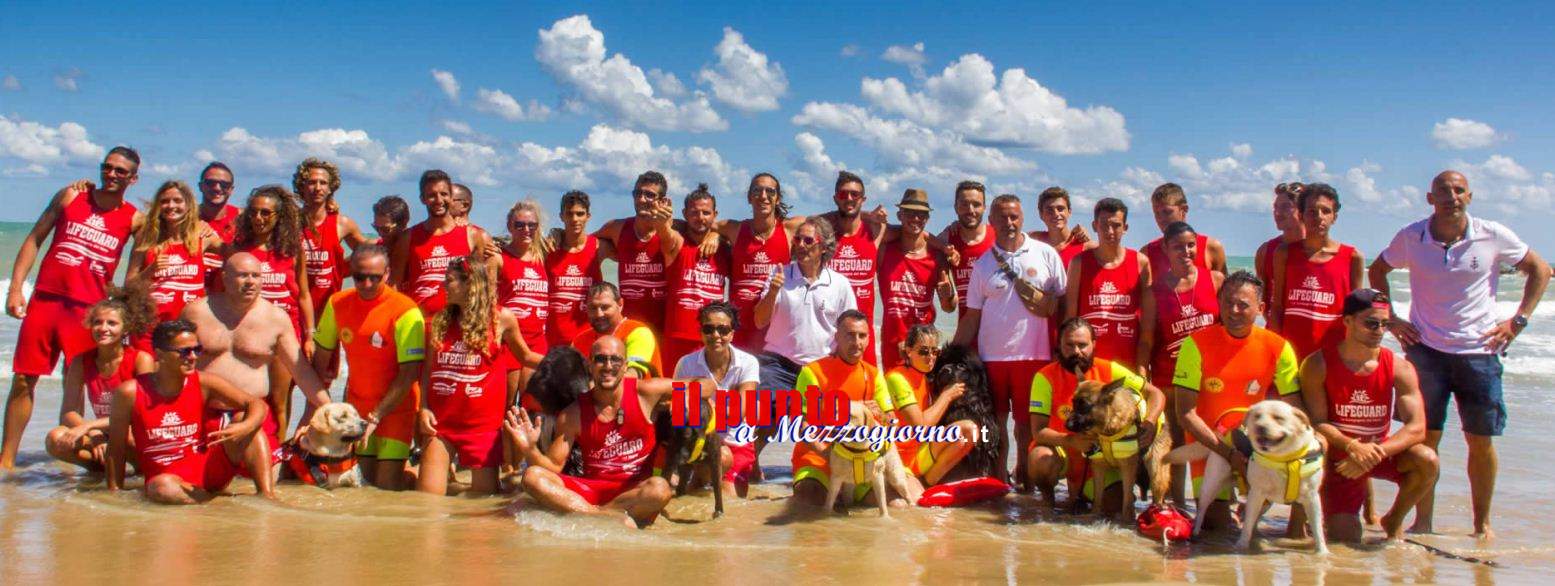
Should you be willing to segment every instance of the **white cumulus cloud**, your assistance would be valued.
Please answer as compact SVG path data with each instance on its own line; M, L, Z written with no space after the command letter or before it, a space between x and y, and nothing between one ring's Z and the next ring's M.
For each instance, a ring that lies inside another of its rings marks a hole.
M913 90L896 78L877 79L865 78L862 83L862 96L873 106L926 126L954 131L976 144L1028 147L1055 154L1089 154L1128 150L1130 138L1123 115L1108 106L1071 107L1066 100L1027 75L1024 69L1008 69L996 77L993 64L979 54L968 54L947 66L941 73L924 80L919 89Z
M922 41L909 46L905 45L893 45L888 47L881 56L882 60L906 66L915 78L922 78L925 74L924 66L926 62L925 46Z
M1434 124L1431 134L1437 148L1460 150L1490 147L1501 139L1494 128L1485 123L1472 120L1455 118L1448 118L1447 120Z
M493 90L485 88L479 88L476 94L476 100L473 106L475 110L495 115L509 121L542 121L548 119L553 112L548 107L535 100L530 100L527 105L522 105L512 96L500 90Z
M682 81L673 72L667 72L654 68L647 71L647 76L651 85L658 94L670 99L677 99L685 96L688 92Z
M457 103L460 99L460 92L461 86L457 79L452 73L446 71L435 69L431 69L431 75L445 96L451 101Z
M781 65L775 62L770 62L767 56L749 46L739 32L726 26L723 38L713 50L718 57L718 65L700 70L698 80L712 87L713 97L721 103L745 112L755 112L775 110L779 107L778 100L788 91L788 81Z
M310 156L317 156L336 163L346 175L373 181L391 181L400 174L401 168L382 143L370 137L366 131L335 128L319 129L300 133L294 137L267 138L254 135L242 127L233 127L223 133L210 149L197 153L197 157L203 155L249 170L270 173L289 174L297 163Z
M968 144L954 133L938 131L904 120L888 120L875 116L863 107L851 104L817 103L812 102L805 105L800 113L792 118L794 125L836 132L854 139L874 151L885 170L936 165L977 173L994 174L1023 172L1036 168L1033 163L1012 156L996 148Z
M52 168L70 165L89 166L98 162L105 151L104 147L91 141L86 128L76 122L63 122L56 126L51 126L0 114L0 162L20 163L20 167L7 167L6 172L13 176L46 176Z
M607 55L603 33L594 28L587 15L577 15L557 21L549 28L540 30L535 54L542 67L560 83L576 94L579 100L626 125L658 130L694 132L722 131L728 128L728 123L712 107L707 97L699 93L680 103L657 95L643 70L622 54Z

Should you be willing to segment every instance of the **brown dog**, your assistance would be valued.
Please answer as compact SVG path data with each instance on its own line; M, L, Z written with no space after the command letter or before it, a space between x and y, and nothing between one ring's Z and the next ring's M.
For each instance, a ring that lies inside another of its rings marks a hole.
M1135 486L1137 481L1142 455L1149 481L1148 486L1152 503L1162 506L1169 491L1170 473L1165 458L1172 446L1165 418L1153 424L1142 421L1145 405L1143 397L1124 386L1124 379L1107 383L1083 380L1078 384L1072 400L1072 411L1065 423L1070 432L1087 436L1095 440L1096 446L1090 454L1090 481L1098 503L1104 491L1106 474L1115 469L1119 471L1124 489L1123 501L1117 517L1120 522L1130 523L1134 521ZM1070 489L1078 492L1078 486Z

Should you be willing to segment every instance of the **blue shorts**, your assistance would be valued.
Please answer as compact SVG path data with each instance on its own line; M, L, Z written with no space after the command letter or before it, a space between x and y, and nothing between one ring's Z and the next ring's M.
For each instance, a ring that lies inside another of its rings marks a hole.
M1427 430L1443 431L1449 399L1456 396L1457 409L1463 431L1470 434L1484 436L1499 436L1504 432L1507 416L1502 390L1502 364L1496 354L1448 354L1421 344L1416 344L1405 349L1407 358L1416 369L1425 406Z

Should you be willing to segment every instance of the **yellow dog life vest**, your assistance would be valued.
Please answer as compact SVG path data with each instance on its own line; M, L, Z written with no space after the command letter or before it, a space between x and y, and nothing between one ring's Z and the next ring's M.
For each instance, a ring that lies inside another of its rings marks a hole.
M1314 475L1324 467L1324 455L1321 447L1315 438L1306 447L1284 454L1269 456L1255 452L1252 456L1252 461L1263 467L1274 470L1285 477L1285 488L1281 504L1293 503L1299 495L1301 481Z
M852 463L854 482L855 487L868 485L870 479L866 469L867 464L880 458L887 450L891 449L891 444L883 444L882 451L862 450L855 450L839 443L833 445L833 453L847 459Z
M1120 460L1134 456L1140 452L1138 424L1128 427L1119 433L1108 436L1097 436L1097 448L1088 455L1092 459L1102 459L1110 466L1116 467ZM1143 419L1147 406L1142 397L1138 397L1138 412ZM1159 417L1156 422L1157 426L1157 433L1161 430L1162 421Z

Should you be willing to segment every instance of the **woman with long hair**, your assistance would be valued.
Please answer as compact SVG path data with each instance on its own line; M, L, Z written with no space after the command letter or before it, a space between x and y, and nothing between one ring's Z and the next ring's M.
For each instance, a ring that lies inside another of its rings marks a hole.
M915 426L940 426L950 406L966 392L965 384L958 382L934 393L928 378L941 351L939 332L931 324L915 324L908 329L905 339L896 349L902 357L901 364L890 369L885 376L886 385L896 409L898 425ZM914 440L897 442L896 447L903 462L913 474L915 481L929 487L937 484L972 451L978 428L971 420L959 420L950 425L961 428L961 439L953 442L920 443Z
M255 188L235 222L235 235L232 243L225 247L224 258L239 252L246 252L256 257L263 267L261 297L287 312L305 355L311 358L314 348L315 314L307 282L305 257L301 233L301 215L296 196L280 185L272 184ZM288 397L293 380L290 372L277 362L269 366L270 393L271 397ZM289 401L281 401L286 405L273 415L277 421L290 421Z
M515 360L532 369L544 358L531 350L522 337L516 317L498 307L495 283L486 268L482 252L478 251L449 263L445 279L446 306L430 319L427 331L427 354L421 380L422 402L418 425L423 447L422 459L417 481L418 491L446 495L451 462L472 470L471 492L490 495L498 489L498 470L503 460L502 423L508 407L504 369L506 361Z
M106 462L107 434L114 390L122 383L155 369L153 355L126 344L127 339L147 333L154 323L156 308L141 283L131 283L128 287L111 289L107 297L91 306L86 313L85 325L91 336L95 346L69 359L65 372L59 425L46 434L45 449L55 459L94 471L103 471ZM87 417L89 404L93 417ZM197 256L194 261L199 266L201 259Z
M193 191L186 183L170 179L159 187L149 206L151 212L135 235L136 245L132 252L129 265L131 272L126 281L142 281L155 305L155 321L131 339L138 349L150 353L149 328L157 323L177 319L186 303L206 295L204 252L218 252L224 243L219 236L200 220Z
M551 247L548 239L543 237L544 227L538 203L530 198L516 203L507 214L508 240L501 247L501 258L497 286L497 301L502 308L516 318L526 344L537 353L544 354L548 349L546 327L549 311L549 277L546 266L546 257ZM516 396L534 370L529 368L512 368L507 375L507 391L510 403Z

